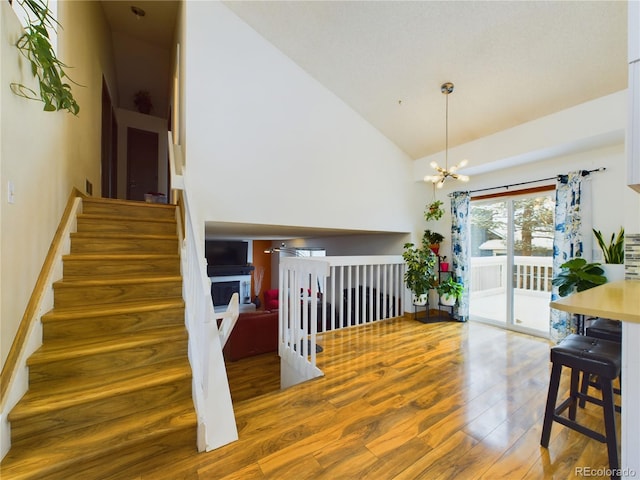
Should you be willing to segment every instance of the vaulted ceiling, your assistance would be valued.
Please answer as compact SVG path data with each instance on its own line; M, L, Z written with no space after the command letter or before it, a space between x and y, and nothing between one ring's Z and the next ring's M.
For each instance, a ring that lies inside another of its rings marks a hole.
M414 159L444 150L445 99L439 89L443 82L452 81L456 88L449 100L450 147L461 144L626 88L627 82L627 2L619 1L229 1L224 4L326 87L342 99ZM104 1L103 7L113 30L167 50L172 40L178 1ZM117 73L123 86L136 83L123 77L145 74L143 69L123 69ZM145 9L145 17L138 19L129 11L132 4Z
M455 90L449 99L449 146L453 147L626 88L627 84L627 2L621 1L518 1L226 1L226 6L329 90L333 92L414 159L442 151L445 143L445 99L440 90L441 84L448 81L455 83ZM103 8L114 35L121 105L127 108L133 89L145 82L164 81L168 92L170 57L158 72L140 65L131 46L137 43L170 52L179 1L170 0L137 0L125 1L102 0ZM147 15L138 19L131 11L132 4L143 8ZM273 232L281 238L292 236L295 230Z

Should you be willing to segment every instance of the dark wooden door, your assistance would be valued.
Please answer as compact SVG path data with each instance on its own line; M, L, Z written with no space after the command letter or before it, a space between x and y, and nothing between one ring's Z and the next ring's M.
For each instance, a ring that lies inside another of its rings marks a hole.
M127 199L132 200L144 200L144 193L157 192L158 188L158 133L146 131L129 127L127 131Z

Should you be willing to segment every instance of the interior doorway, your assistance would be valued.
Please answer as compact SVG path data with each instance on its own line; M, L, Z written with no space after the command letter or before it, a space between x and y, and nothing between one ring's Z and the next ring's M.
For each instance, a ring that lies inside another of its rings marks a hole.
M102 88L101 151L101 196L107 198L117 198L117 133L118 131L116 118L111 98L105 81L103 77Z
M143 201L145 193L157 192L158 188L158 133L129 127L127 129L127 194L126 198L130 200Z

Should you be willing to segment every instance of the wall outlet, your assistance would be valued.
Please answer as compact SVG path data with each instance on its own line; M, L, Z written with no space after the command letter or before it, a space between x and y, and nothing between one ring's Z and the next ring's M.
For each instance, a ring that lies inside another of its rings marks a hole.
M7 200L9 204L14 204L15 202L15 191L13 182L10 180L8 181L7 190Z
M92 194L92 184L87 178L86 180L85 189L87 194L91 196Z

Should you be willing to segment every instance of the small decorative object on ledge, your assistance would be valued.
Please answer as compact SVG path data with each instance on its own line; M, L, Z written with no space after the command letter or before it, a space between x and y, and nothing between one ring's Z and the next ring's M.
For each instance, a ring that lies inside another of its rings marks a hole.
M165 194L157 192L149 192L144 194L145 202L148 203L167 203L167 198Z
M138 90L134 95L134 103L137 109L141 113L146 114L150 114L153 108L153 104L152 104L149 92L145 90Z

